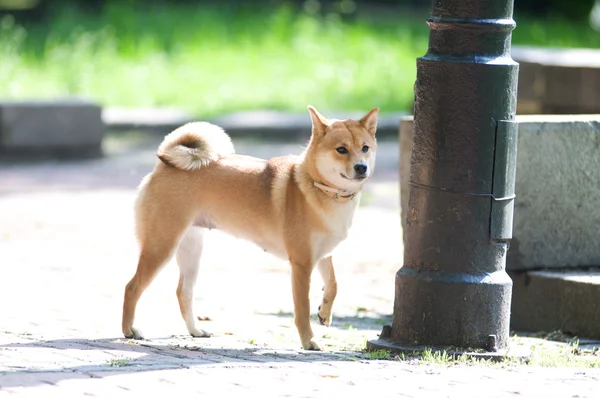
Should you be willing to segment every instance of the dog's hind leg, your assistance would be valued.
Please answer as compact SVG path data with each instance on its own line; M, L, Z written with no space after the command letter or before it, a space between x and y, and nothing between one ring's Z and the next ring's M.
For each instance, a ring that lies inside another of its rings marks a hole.
M161 223L158 226L153 223L142 224L143 232L141 236L141 250L136 273L126 286L125 290L123 306L122 329L125 338L143 339L142 333L137 329L133 325L136 307L140 297L156 276L158 272L171 257L175 248L179 241L186 227L186 221L183 217L176 223L173 218L167 223Z
M194 290L198 273L199 262L203 247L203 235L204 229L192 226L187 229L180 243L176 253L176 258L180 271L180 276L177 291L177 296L182 316L191 335L195 337L211 337L210 333L196 327L194 312L193 308Z
M330 326L332 321L332 309L333 303L337 294L337 283L331 256L319 260L318 265L318 269L324 282L324 290L322 302L319 308L318 316L320 323L326 326Z

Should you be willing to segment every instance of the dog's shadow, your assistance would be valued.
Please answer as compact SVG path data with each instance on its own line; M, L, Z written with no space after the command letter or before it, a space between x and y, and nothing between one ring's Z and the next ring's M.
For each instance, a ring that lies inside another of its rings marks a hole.
M114 354L95 363L63 367L41 368L8 365L9 371L0 371L0 389L14 387L30 387L47 384L53 385L64 380L99 378L127 373L190 368L200 366L219 366L225 364L232 367L236 364L246 366L260 366L296 362L351 361L360 360L362 354L358 352L343 351L333 352L329 351L321 352L298 350L273 350L258 347L240 348L219 348L194 345L185 345L186 339L181 339L181 344L167 344L159 339L136 341L114 338L116 339L62 339L13 343L0 345L0 352L4 350L23 352L23 356L19 363L35 361L34 355L27 353L27 348L38 349L42 348L70 351L67 355L75 358L84 356L77 351L92 350ZM170 343L180 340L168 339Z

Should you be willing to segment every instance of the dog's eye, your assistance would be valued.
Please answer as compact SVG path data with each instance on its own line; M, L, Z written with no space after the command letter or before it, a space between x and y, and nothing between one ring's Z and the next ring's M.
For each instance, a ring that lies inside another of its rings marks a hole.
M369 150L369 146L365 145L362 148L362 152L365 153L367 153Z
M341 147L336 148L336 151L341 154L347 154L348 152L347 148L343 146L339 146Z

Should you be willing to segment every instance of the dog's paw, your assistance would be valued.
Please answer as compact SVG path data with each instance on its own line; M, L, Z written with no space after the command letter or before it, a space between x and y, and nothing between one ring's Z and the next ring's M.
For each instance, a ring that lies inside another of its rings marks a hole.
M319 343L313 338L314 339L311 339L302 343L303 347L305 350L318 351L323 351L323 349Z
M124 331L124 337L130 339L140 340L144 340L144 337L140 330L137 329L133 327L131 327L130 331Z
M328 327L331 325L332 321L332 314L330 309L326 312L327 311L322 311L322 306L319 306L317 315L320 323L325 326Z
M212 335L212 333L206 331L201 329L193 329L189 331L192 336L196 338L204 338L211 337Z
M321 316L321 314L317 314L319 321L321 324L329 328L332 322L332 315L330 314L329 316L325 317L326 316Z

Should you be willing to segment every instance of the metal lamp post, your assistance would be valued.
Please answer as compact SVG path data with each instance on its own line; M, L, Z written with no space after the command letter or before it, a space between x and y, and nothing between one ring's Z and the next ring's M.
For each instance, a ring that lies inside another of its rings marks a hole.
M417 78L415 86L414 133L410 175L410 191L405 232L406 240L404 266L397 272L393 324L385 327L379 339L368 343L369 349L413 350L422 347L457 347L462 350L479 349L501 353L508 347L512 282L505 270L506 254L511 237L516 163L517 126L514 121L516 110L518 64L510 58L511 33L515 26L512 16L514 0L435 0L429 20L430 36L428 53L417 60Z

